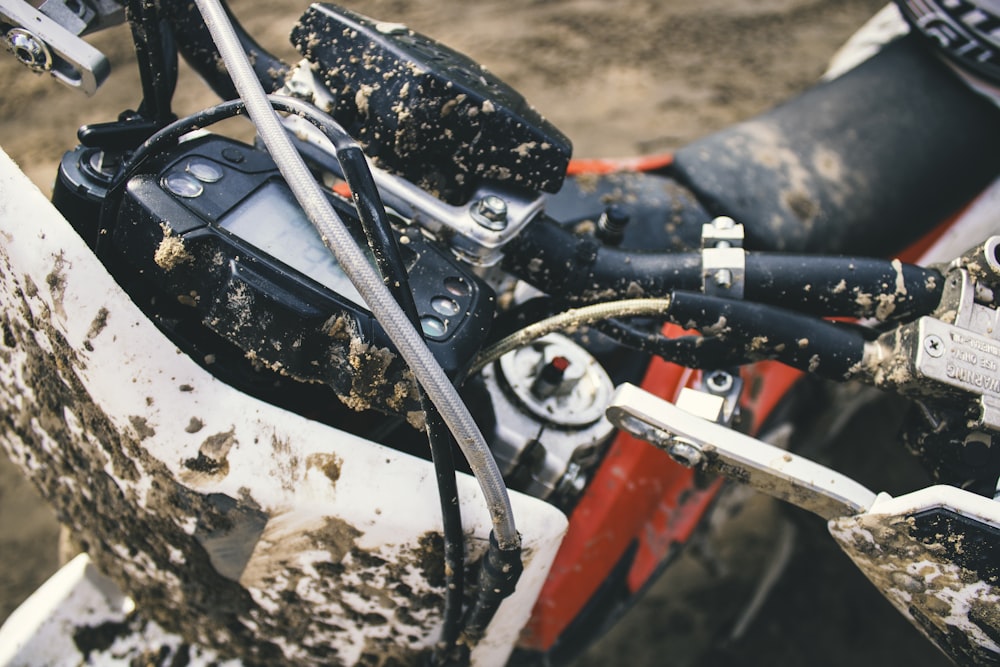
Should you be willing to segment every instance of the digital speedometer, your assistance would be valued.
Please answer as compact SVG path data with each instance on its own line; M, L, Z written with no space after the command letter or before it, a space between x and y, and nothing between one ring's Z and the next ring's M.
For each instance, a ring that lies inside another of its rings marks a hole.
M250 358L298 378L327 382L325 359L344 354L331 328L338 320L350 325L351 335L376 346L390 348L390 342L345 273L293 197L268 155L259 149L222 137L210 135L181 144L173 154L149 163L144 171L130 177L111 236L113 251L137 270L160 304L182 304L209 329L239 347ZM415 228L406 228L398 218L394 229L427 344L448 374L459 374L478 349L489 328L494 308L492 290L445 251L441 250ZM351 203L330 193L330 202L363 248L368 249Z

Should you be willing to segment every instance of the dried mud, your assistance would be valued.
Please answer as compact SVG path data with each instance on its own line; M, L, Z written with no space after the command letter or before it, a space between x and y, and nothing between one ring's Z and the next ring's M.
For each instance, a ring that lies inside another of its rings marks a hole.
M457 3L353 0L343 4L380 19L403 22L473 57L514 87L573 141L577 157L636 155L672 150L695 138L769 108L815 81L841 41L883 3L875 0L762 0L754 3L723 0L630 0L624 3L596 3L586 0ZM937 664L930 648L885 604L814 524L760 617L743 639L713 648L705 645L734 617L733 600L753 587L750 563L768 559L773 538L774 506L753 504L713 547L683 557L614 632L577 662L583 665L748 665L795 664L834 665ZM77 126L107 120L139 103L138 79L130 55L126 29L118 27L91 40L110 57L114 70L110 82L90 101L43 77L35 77L0 53L0 143L44 192L49 190L62 152L74 146ZM56 528L21 477L4 461L0 468L0 614L3 618L56 567ZM294 19L305 8L255 0L232 0L233 10L260 41L290 60L296 56L286 37ZM216 100L188 71L183 72L174 110L189 114ZM863 420L862 431L873 448L893 437L884 412L876 411ZM220 576L220 613L234 613L249 602ZM79 400L65 384L52 395L54 411ZM95 446L92 458L74 463L97 472L107 453ZM373 645L367 659L374 665L414 656L381 656ZM204 463L209 469L225 460L216 447L208 447ZM314 461L333 480L337 474L336 461ZM3 340L8 347L18 337L4 317ZM797 201L792 192L788 204L809 218L808 202ZM108 568L119 567L107 551L98 561ZM41 466L38 473L51 481L58 469ZM119 508L125 517L135 509L122 496ZM103 329L98 314L93 324L94 337ZM896 472L899 463L874 463ZM853 452L863 439L852 433ZM185 595L208 595L207 591L185 591ZM210 567L207 559L191 567ZM867 459L863 448L854 461ZM70 506L84 499L67 497Z

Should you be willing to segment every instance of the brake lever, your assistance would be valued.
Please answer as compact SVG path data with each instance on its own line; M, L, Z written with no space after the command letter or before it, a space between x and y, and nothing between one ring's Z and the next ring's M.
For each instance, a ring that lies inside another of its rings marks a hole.
M713 422L711 414L697 415L683 408L685 404L698 408L697 392L683 392L676 405L655 396L627 382L618 388L607 410L607 418L619 428L662 449L683 465L732 478L765 493L812 512L826 519L862 514L875 502L876 494L848 477L819 464Z

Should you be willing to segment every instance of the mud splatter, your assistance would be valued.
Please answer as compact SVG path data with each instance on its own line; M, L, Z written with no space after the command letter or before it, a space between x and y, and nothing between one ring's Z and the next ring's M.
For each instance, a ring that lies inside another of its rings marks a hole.
M943 533L934 538L920 538L914 517L872 514L831 520L828 528L840 546L868 578L896 608L930 639L953 652L963 665L995 665L1000 646L996 637L1000 619L996 613L1000 599L995 580L989 583L982 574L972 573L959 566L952 556L962 545L948 546L957 536Z
M46 277L46 281L53 303L55 309L62 317L66 316L63 304L66 288L66 284L65 271L67 264L63 253L59 253L56 257L51 271Z
M306 459L306 464L307 468L313 468L321 470L333 485L339 480L343 463L341 459L333 454L311 454Z
M154 254L154 261L158 266L166 271L171 271L181 264L186 263L193 262L194 258L187 250L181 238L174 236L172 230L165 222L161 227L163 231L163 237Z
M0 294L7 303L21 303L23 309L7 309L6 335L12 360L0 368L0 445L54 505L60 517L100 569L123 587L154 622L196 644L217 648L224 657L237 657L249 664L339 664L356 660L338 658L337 651L356 644L346 637L361 637L377 615L383 619L380 629L397 653L414 655L426 649L440 617L440 591L432 587L400 585L423 581L424 560L413 550L370 552L356 546L360 531L333 518L304 533L296 544L309 545L298 561L280 558L248 563L248 568L264 590L249 589L232 578L244 569L238 550L255 543L267 519L248 491L238 498L200 493L178 481L164 463L151 456L142 440L155 437L155 429L138 415L120 429L90 395L79 373L84 363L51 321L52 314L15 279L0 283ZM215 476L224 473L231 448L237 446L234 429L205 437L181 475ZM79 639L95 650L116 632L110 626ZM331 481L340 474L338 461L328 458L314 460ZM288 442L275 444L288 451Z

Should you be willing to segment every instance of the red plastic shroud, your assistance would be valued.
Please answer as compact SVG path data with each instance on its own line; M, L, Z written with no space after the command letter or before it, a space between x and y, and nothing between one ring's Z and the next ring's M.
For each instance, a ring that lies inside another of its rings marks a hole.
M702 489L695 484L694 472L675 463L666 453L627 434L619 433L570 517L568 531L519 642L520 647L547 652L596 591L634 541L639 545L626 579L629 592L634 594L648 583L672 550L684 544L702 519L722 485L721 479ZM744 367L741 372L746 390L740 404L744 416L749 419L749 433L757 433L767 417L803 373L781 364L767 361ZM694 383L698 372L654 357L640 386L655 395L674 401L681 389ZM665 167L671 163L671 156L654 156L623 161L593 160L571 162L569 174L602 174L624 170L642 171ZM951 223L949 219L900 256L912 262L919 254L918 247L929 245ZM680 329L668 324L664 329L665 335L679 335Z
M519 642L520 646L543 651L550 649L561 634L581 610L633 542L638 542L638 549L627 576L628 590L637 593L650 579L671 550L688 541L722 485L718 479L706 488L697 488L693 471L676 464L665 452L620 431L570 518L568 531ZM774 362L761 362L745 369L742 377L751 390L742 406L745 414L751 415L754 430L802 373ZM692 384L697 378L697 372L655 357L641 385L645 390L673 401L682 387Z

